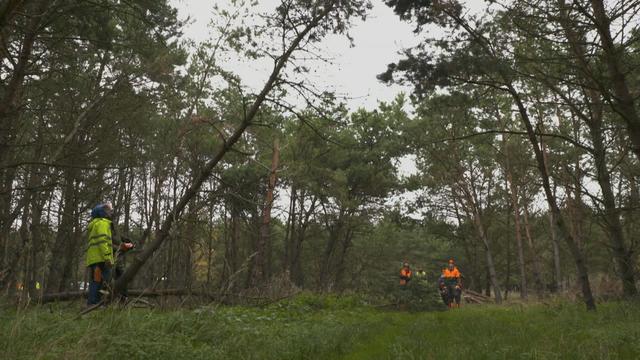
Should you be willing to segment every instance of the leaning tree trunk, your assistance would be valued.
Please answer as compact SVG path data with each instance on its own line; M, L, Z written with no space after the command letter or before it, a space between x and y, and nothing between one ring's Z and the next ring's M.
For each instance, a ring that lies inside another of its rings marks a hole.
M529 115L520 95L510 82L507 84L509 92L517 106L522 121L526 129L527 134L534 151L537 164L541 177L543 189L549 206L549 211L553 213L557 233L566 243L571 253L576 264L579 279L585 304L588 310L595 310L596 306L594 298L592 293L587 266L582 252L575 240L571 234L562 215L556 199L551 189L549 176L541 149Z
M248 126L249 127L261 106L277 82L282 70L288 62L293 52L298 49L300 45L307 36L329 13L333 8L333 2L326 5L323 11L313 18L302 31L298 33L287 49L276 61L274 68L264 86L251 105L247 109L241 122L233 132L222 144L215 155L207 162L177 203L172 208L162 225L155 239L148 243L146 247L135 256L131 264L121 277L115 283L115 291L120 292L125 289L127 284L133 279L143 266L160 247L170 235L173 224L181 215L186 206L199 191L202 185L211 175L214 169L228 152L241 138Z
M633 263L626 245L623 227L620 219L621 215L621 210L616 204L615 196L612 189L611 178L606 163L606 154L600 126L594 121L589 127L591 131L597 177L598 182L602 191L604 210L603 216L605 224L609 237L614 256L622 282L624 295L627 297L632 297L638 294L635 282L635 273Z

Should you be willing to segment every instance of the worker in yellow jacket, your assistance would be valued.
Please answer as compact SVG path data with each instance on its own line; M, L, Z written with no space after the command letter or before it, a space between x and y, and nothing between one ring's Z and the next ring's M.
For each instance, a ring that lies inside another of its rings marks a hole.
M107 202L99 205L92 209L91 220L88 226L88 246L86 256L86 265L91 269L91 277L89 286L88 305L94 305L99 303L111 276L111 270L114 263L112 233L112 223L110 219L113 210L111 204Z

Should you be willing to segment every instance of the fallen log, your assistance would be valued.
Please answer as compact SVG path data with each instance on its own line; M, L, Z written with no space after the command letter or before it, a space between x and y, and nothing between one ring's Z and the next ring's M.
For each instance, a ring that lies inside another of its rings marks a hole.
M196 296L200 296L214 298L216 294L209 293L202 291L187 289L133 289L128 291L128 296L139 297L149 297L172 296L185 296L189 295ZM65 301L79 299L88 295L88 291L68 291L70 292L52 293L44 294L40 299L40 303L45 303L57 301Z
M294 295L286 296L281 299L272 299L268 297L248 296L242 294L224 293L214 293L200 290L183 288L178 288L176 289L132 289L128 291L128 297L151 297L174 296L192 296L205 297L212 301L216 301L231 297L255 301L262 301L275 302ZM79 299L88 296L88 291L68 291L70 292L52 293L45 294L38 300L41 304L58 301L66 301Z
M464 290L462 296L467 302L475 304L482 304L489 303L493 302L493 299L482 294L469 290Z

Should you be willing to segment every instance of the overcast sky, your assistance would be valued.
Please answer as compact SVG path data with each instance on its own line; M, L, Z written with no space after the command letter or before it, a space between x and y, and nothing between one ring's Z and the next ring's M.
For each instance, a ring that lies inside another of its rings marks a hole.
M377 107L378 101L391 101L402 91L409 92L399 86L389 86L382 84L376 79L376 75L384 71L387 65L399 59L398 51L415 45L416 41L411 25L401 22L382 1L373 1L374 7L365 22L358 21L350 32L354 40L354 47L350 47L348 40L344 37L332 36L323 41L322 46L328 56L334 59L332 64L324 65L318 75L312 79L314 84L323 90L332 90L347 97L347 103L351 109L362 107L370 109ZM220 4L227 0L171 0L172 4L178 8L180 19L191 18L192 22L184 31L185 36L199 42L207 39L208 35L207 25L211 19L213 3ZM269 70L257 68L255 64L239 63L229 65L233 71L241 76L246 85L255 88L261 86ZM276 0L259 0L259 8L267 10L273 9L280 2Z

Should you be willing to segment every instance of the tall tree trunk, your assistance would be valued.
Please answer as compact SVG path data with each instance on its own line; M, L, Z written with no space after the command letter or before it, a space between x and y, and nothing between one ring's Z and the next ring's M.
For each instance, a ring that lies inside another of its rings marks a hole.
M213 261L214 245L215 228L214 207L214 201L209 201L208 215L207 219L208 223L208 232L206 248L207 250L206 258L207 256L206 286L209 288L211 284L212 270ZM223 221L226 222L226 219L223 218Z
M76 212L76 205L75 200L76 196L75 177L76 170L68 168L64 172L62 177L65 179L65 185L62 196L63 202L60 207L62 210L62 216L51 253L51 261L49 265L48 277L45 283L45 293L62 292L68 290L69 279L64 278L65 259L69 258L69 252L72 248Z
M11 241L10 242L11 229L13 222L12 208L13 198L13 190L15 175L15 169L6 169L0 172L0 254L0 291L4 286L4 280L6 275L5 271L9 271L7 267L9 263L9 256Z
M304 205L304 196L300 202L300 208L301 212L299 217L298 224L296 227L295 238L292 233L293 239L290 264L290 273L291 279L297 286L304 286L304 276L302 266L302 255L303 243L306 237L306 233L311 215L313 214L316 208L317 201L317 197L313 197L308 209L305 210Z
M613 102L614 110L620 115L627 125L628 134L632 144L632 149L640 161L640 117L637 110L634 97L631 93L627 77L621 63L625 57L623 52L624 48L615 44L612 37L610 28L611 20L607 15L603 0L591 0L591 4L593 11L593 19L600 39L600 43L602 47L602 53L613 88Z
M338 216L334 224L331 225L325 220L326 225L329 230L329 237L325 246L321 261L321 266L318 281L320 288L324 290L330 290L331 286L329 280L333 261L332 261L335 250L343 232L344 222L344 209L341 208Z
M511 246L511 241L507 235L506 247L505 251L506 263L504 287L504 300L507 301L510 292L512 288L511 283L511 265L512 261ZM507 229L511 228L511 218L507 215L506 227Z
M344 237L340 243L340 252L336 264L336 270L334 280L337 289L342 289L342 283L344 279L344 275L346 270L346 259L348 251L352 244L353 230L350 224L347 224L346 232Z
M44 265L44 243L42 227L42 217L44 205L44 200L47 196L47 193L36 194L33 199L34 203L32 213L30 228L29 228L31 235L31 243L29 255L30 257L29 262L30 266L27 267L27 272L25 275L25 284L28 285L28 293L32 299L37 299L39 295L39 292L36 288L36 283L41 283L40 275L42 272Z
M490 282L494 292L495 299L498 304L502 302L502 294L498 279L491 248L484 221L483 220L481 211L478 202L471 193L465 186L461 186L461 190L467 200L467 211L470 211L478 236L484 246L487 270Z
M480 216L475 216L475 221L478 233L484 245L485 249L485 253L487 264L487 268L489 276L490 281L494 292L496 303L500 304L502 301L501 289L499 284L491 250L488 237L487 238L486 230Z
M463 250L468 261L470 261L473 265L470 278L472 283L468 284L465 283L465 286L477 291L481 293L482 287L482 274L480 266L478 264L478 258L476 248L462 233L460 237L463 243ZM452 188L451 194L452 202L454 206L454 212L456 217L458 229L461 229L464 222L460 209L462 205L459 198ZM474 252L469 248L473 246Z
M289 200L289 204L287 220L285 228L285 234L283 243L284 247L282 263L283 269L282 267L283 272L288 273L290 278L290 268L293 239L295 231L296 212L297 194L297 190L294 182L291 186L291 190Z
M256 255L253 258L254 263L251 284L255 286L261 283L265 283L270 278L271 256L271 237L270 235L271 229L270 225L271 221L271 212L273 205L275 188L277 180L277 169L279 165L279 153L280 151L278 138L275 138L273 145L273 150L270 175L269 175L265 199L262 211L262 220L260 227L258 239L255 251Z
M488 297L492 296L491 295L491 289L492 285L490 271L488 265L485 264L485 295Z
M530 216L529 215L528 204L524 202L523 207L524 222L525 228L525 233L529 250L531 257L533 273L534 284L537 298L541 300L544 296L544 284L542 278L542 273L541 269L539 252L534 243L529 220Z
M510 191L509 191L514 217L515 235L517 247L520 276L520 294L523 299L527 299L528 297L524 251L521 231L520 216L520 208L518 198L518 191L517 187L514 183L508 159L507 160L507 168L506 166L507 179Z
M603 198L604 212L603 217L610 241L610 245L612 249L622 283L624 295L627 297L637 296L638 292L635 282L635 271L633 262L631 261L630 254L627 248L621 218L621 211L616 202L610 175L606 163L606 152L602 135L602 131L599 121L595 120L589 124L594 151L594 159L596 167L597 179L601 189Z
M557 236L554 215L553 211L548 211L549 225L552 246L553 262L553 279L552 292L557 292L562 290L561 285L562 274L561 269L560 252L560 248ZM540 145L543 157L545 170L549 173L548 162L549 164L548 150L542 136L540 138ZM556 192L556 182L554 182L552 193L553 197L557 199Z
M21 284L21 301L26 300L30 295L35 295L33 291L35 287L35 275L38 269L41 265L38 255L42 247L42 240L41 221L43 204L41 199L46 198L46 194L39 192L39 188L42 184L42 167L34 167L30 168L28 176L28 185L24 195L26 204L24 208L20 221L21 225L19 229L19 233L22 240L22 246L16 254L14 263L10 268L15 271L14 279ZM36 153L37 158L40 154L41 146Z

